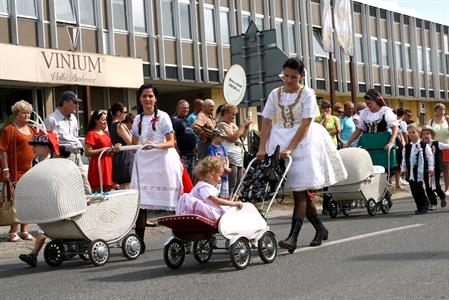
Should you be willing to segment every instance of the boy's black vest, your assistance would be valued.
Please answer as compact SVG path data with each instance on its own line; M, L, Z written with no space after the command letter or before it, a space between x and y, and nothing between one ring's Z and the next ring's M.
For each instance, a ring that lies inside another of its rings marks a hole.
M413 146L413 144L409 143L404 146L405 150L405 156L404 158L406 163L407 171L407 176L406 180L409 180L411 172L415 172L414 171L415 166L410 166L410 160L411 150ZM420 146L423 151L424 169L424 178L427 178L427 174L428 168L426 153L425 148L427 145L424 141L420 141ZM415 162L419 163L417 158ZM414 176L415 180L418 176Z
M435 172L441 172L442 170L442 153L440 149L439 148L438 141L432 141L432 143L430 145L432 149L432 150L436 151L434 153L434 164Z

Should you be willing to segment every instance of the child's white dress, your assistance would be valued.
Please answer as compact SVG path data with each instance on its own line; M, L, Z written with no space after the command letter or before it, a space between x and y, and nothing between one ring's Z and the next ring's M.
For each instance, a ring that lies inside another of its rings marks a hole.
M203 181L199 181L194 187L190 193L186 193L182 195L179 199L178 204L176 211L176 215L184 215L191 214L200 215L216 222L224 213L224 209L219 205L215 203L208 199L209 196L218 196L219 192L217 188L212 185L208 183Z

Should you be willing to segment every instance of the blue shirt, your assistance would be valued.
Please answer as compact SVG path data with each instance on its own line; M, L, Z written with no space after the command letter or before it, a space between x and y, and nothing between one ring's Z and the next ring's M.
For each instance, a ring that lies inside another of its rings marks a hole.
M223 145L219 144L221 145L216 146L212 144L208 147L208 156L222 158L222 159L227 158L227 153ZM228 180L228 176L227 174L221 177L223 182Z
M355 130L355 124L352 117L344 116L340 118L341 126L341 130L340 137L343 141L345 143L348 141L352 134Z

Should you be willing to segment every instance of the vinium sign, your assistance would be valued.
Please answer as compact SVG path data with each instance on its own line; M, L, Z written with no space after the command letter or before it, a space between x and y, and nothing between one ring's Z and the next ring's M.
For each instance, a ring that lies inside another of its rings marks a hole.
M64 84L77 85L109 87L136 88L143 83L143 71L141 59L119 57L90 53L63 51L52 49L39 48L19 46L7 44L0 44L0 80L8 80L43 83L54 85L60 85Z

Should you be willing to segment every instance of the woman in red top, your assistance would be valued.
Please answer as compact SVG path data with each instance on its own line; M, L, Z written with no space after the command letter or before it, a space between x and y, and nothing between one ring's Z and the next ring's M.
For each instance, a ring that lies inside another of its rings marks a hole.
M112 179L112 159L111 154L113 151L117 152L120 148L120 144L117 144L112 147L112 143L107 130L107 112L102 110L95 110L90 119L85 139L85 156L90 157L88 173L88 180L93 191L100 191L100 180L98 166L98 157L103 150L109 149L112 150L102 156L101 165L101 169L103 182L103 190L108 191L113 187L114 183Z
M7 181L9 180L14 184L20 179L23 174L31 168L34 156L32 148L28 143L31 139L32 135L36 133L34 129L27 124L32 112L32 108L31 104L24 100L20 100L13 105L11 109L14 116L14 121L2 129L0 141L1 164L3 180ZM21 224L21 232L17 236L18 224L12 224L9 231L8 240L12 242L17 242L23 240L33 240L33 237L28 233L28 224Z

